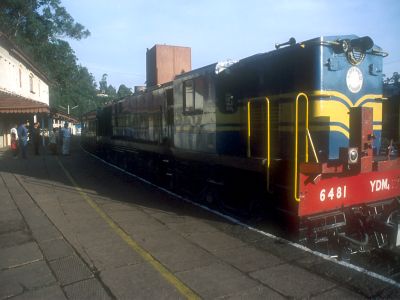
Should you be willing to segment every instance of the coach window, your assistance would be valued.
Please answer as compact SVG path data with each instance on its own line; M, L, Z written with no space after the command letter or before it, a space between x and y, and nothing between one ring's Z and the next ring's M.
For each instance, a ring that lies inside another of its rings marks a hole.
M204 82L204 78L200 77L193 80L189 80L185 81L183 85L184 89L184 109L183 107L185 113L202 113L205 95L206 87Z
M193 112L194 110L194 93L193 88L194 90L194 84L193 80L188 80L184 82L184 112Z
M205 94L207 91L207 90L204 77L200 77L195 79L195 110L201 112L202 112L203 108L204 98L205 98Z

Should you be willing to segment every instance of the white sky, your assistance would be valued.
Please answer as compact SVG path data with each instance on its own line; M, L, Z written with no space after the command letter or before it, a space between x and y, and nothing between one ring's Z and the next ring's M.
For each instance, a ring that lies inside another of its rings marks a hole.
M359 36L369 36L390 55L384 59L384 72L389 78L395 71L400 72L400 0L394 0L251 0L76 0L61 0L62 4L75 20L90 30L92 36L82 41L69 41L81 64L89 69L98 82L104 73L108 73L108 83L118 89L120 83L132 88L136 85L144 85L146 79L145 68L146 48L150 48L155 44L165 44L192 47L192 69L198 68L219 61L230 59L240 59L254 54L273 50L275 43L285 42L292 36L299 42L324 35L342 35L355 34Z

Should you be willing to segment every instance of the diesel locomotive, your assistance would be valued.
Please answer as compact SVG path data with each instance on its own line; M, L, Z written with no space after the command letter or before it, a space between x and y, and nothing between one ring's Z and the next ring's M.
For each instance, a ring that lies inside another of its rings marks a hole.
M392 248L400 245L400 233L399 228L400 160L381 147L382 133L382 71L383 59L387 54L367 36L346 35L342 36L325 36L298 43L292 37L287 43L276 45L276 50L251 56L235 62L217 63L177 75L172 81L143 90L85 115L82 142L84 148L123 168L175 189L199 196L200 201L250 211L262 207L282 212L296 222L300 241L312 247L328 243L330 247L353 252L369 250L373 248Z

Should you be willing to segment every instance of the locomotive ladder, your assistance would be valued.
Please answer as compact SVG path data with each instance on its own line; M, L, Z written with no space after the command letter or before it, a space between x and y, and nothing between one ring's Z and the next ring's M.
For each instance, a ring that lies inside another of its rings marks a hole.
M304 163L308 163L309 159L308 153L309 149L308 144L309 142L314 156L315 160L318 164L319 160L313 143L309 129L309 100L306 94L301 92L297 96L295 102L295 130L294 135L295 143L294 148L295 146L294 153L294 197L296 201L300 201L298 186L299 172L298 168L299 164L299 132L299 102L302 97L305 102L305 112L304 129L305 131L304 139L305 150L304 148L305 159Z
M267 190L270 191L270 173L271 151L270 133L271 129L270 100L268 97L259 97L255 98L252 98L247 101L247 158L260 156L260 152L259 145L257 140L258 136L253 133L257 130L257 125L262 125L262 114L265 113L265 154L261 155L265 158L267 186ZM296 201L300 201L299 192L299 128L300 121L299 120L299 105L301 100L303 100L305 105L304 126L304 161L306 164L309 160L309 144L310 144L315 161L319 162L317 155L311 136L309 129L309 101L308 96L304 93L300 93L296 95L295 104L294 131L294 148L293 191L293 196ZM256 104L261 104L261 109ZM252 139L253 135L257 136ZM265 104L265 109L262 108Z
M247 157L252 157L252 149L251 145L252 141L251 139L252 133L251 124L252 126L252 112L254 117L257 113L262 115L263 111L256 110L251 111L252 102L259 101L265 101L265 112L266 116L265 133L266 139L265 146L266 166L267 186L267 190L270 191L270 101L268 97L260 97L256 98L252 98L248 100L247 105ZM258 115L258 121L263 118Z
M309 103L308 96L304 93L299 93L296 98L295 103L295 117L294 148L294 197L296 201L300 201L300 198L298 194L298 180L299 174L298 170L299 150L299 144L298 146L299 140L299 100L304 97L306 107L305 108L305 117L304 124L305 128L304 128L307 133L309 133L308 120L309 116L308 115L309 109L308 105ZM305 162L308 163L308 135L305 135Z

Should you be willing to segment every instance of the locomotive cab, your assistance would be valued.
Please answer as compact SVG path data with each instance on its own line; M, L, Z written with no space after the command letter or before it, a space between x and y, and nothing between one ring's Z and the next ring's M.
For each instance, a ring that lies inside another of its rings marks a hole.
M391 248L400 246L400 207L398 197L400 190L400 159L391 157L389 153L386 157L374 155L372 149L373 137L373 108L357 107L350 110L350 147L340 149L340 155L338 160L321 163L302 163L300 169L300 178L299 215L302 216L304 234L303 238L314 244L331 242L341 249L345 248L350 251L366 251L376 247L383 248Z

